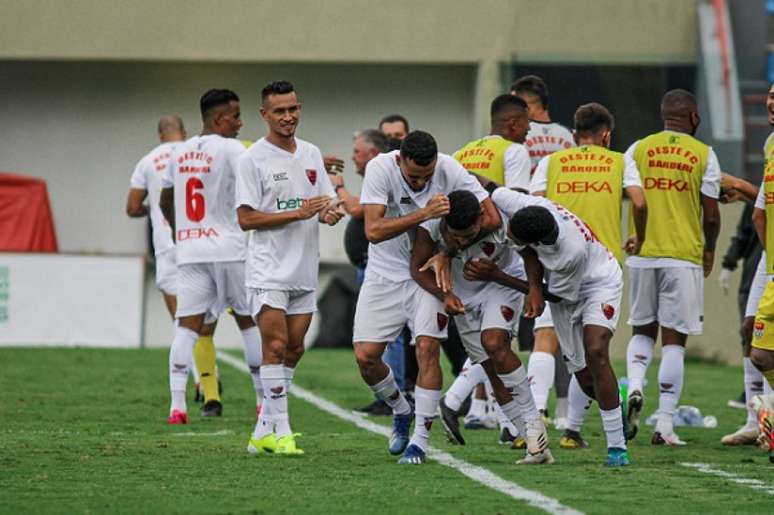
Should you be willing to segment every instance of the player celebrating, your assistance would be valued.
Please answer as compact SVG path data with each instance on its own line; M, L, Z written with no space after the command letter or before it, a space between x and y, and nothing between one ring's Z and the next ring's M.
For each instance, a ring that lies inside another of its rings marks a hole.
M277 80L266 85L261 92L261 116L268 126L268 135L251 146L239 160L236 193L236 205L240 227L250 233L246 278L252 314L258 323L263 343L263 360L260 375L265 396L262 410L247 449L249 453L304 454L297 446L289 422L287 393L292 381L295 368L304 351L304 339L316 307L315 296L318 280L319 258L319 221L334 225L344 215L336 209L335 194L325 169L321 153L316 146L295 137L301 114L301 107L292 83Z
M597 400L607 440L609 466L625 466L629 463L616 378L609 361L608 347L618 319L622 286L622 271L613 254L599 242L586 225L565 208L540 197L526 195L490 184L486 185L497 207L509 217L509 237L520 247L530 285L525 304L525 316L537 317L544 309L543 274L545 270L549 290L564 300L552 306L553 320L562 350L570 372L574 373L580 385L589 396Z
M696 100L691 93L680 89L667 92L662 99L661 108L664 130L634 143L625 153L635 160L643 181L650 221L640 255L627 258L630 280L630 315L628 323L634 328L627 350L627 373L629 381L629 426L633 437L636 433L643 401L643 381L652 357L659 326L661 327L662 356L658 377L660 393L656 428L651 440L654 445L686 445L673 430L673 419L683 386L685 346L688 334L701 334L703 323L703 278L709 275L713 266L715 246L720 227L718 203L720 184L720 169L717 157L711 148L693 137L700 121Z
M523 294L513 288L516 279L525 277L521 258L508 242L506 221L497 231L488 234L480 229L483 215L478 198L470 191L453 191L449 196L450 212L445 217L424 222L418 229L412 253L411 273L417 283L443 303L447 313L455 317L462 341L471 361L485 370L490 380L497 402L511 423L521 425L524 420L528 452L527 457L518 463L553 463L553 458L549 450L546 429L536 408L529 388L526 372L518 357L510 348L511 337L517 326L523 303ZM451 261L453 290L447 291L438 286L435 276L430 271L421 271L437 246L456 258ZM451 441L464 445L464 440L459 430L456 410L460 403L450 408L442 399L440 403L442 422ZM459 401L469 391L455 397Z
M622 198L625 193L631 201L635 232L626 242L625 249L628 254L637 254L644 240L647 215L647 209L639 173L633 159L620 153L609 150L614 124L614 118L605 107L596 102L579 106L574 115L575 136L578 147L558 151L541 160L532 179L530 190L535 195L543 196L567 208L586 223L603 245L614 254L620 263L622 259L621 221L622 213ZM590 405L592 399L585 395L576 380L572 380L570 388L568 427L559 443L563 448L587 447L579 432L586 410ZM535 375L533 379L532 391L539 409L545 410L550 384L542 375ZM539 327L552 327L551 310L547 307L539 319Z
M438 153L435 139L427 132L413 131L405 138L399 150L377 156L368 163L361 193L361 203L364 209L366 235L370 242L368 262L356 309L353 336L355 354L361 375L373 392L394 410L393 431L389 446L390 453L396 455L405 452L399 463L424 463L430 429L438 408L442 378L439 362L439 339L445 337L448 318L441 301L422 289L412 280L409 266L412 236L417 226L422 222L449 214L449 202L446 195L457 189L465 189L474 192L484 208L483 229L490 230L500 227L499 215L479 183L450 156ZM416 351L419 370L415 392L417 421L410 443L408 435L412 415L410 405L397 387L392 371L381 359L386 344L396 338L408 322L416 340Z
M176 316L178 320L169 358L171 401L169 424L185 424L188 420L185 397L188 371L194 345L205 323L214 322L223 310L230 305L243 337L248 365L257 371L261 360L260 336L249 314L244 284L244 263L245 245L244 236L237 223L236 214L232 207L235 181L234 171L237 158L244 150L244 145L235 139L241 126L239 99L234 92L224 89L208 90L200 99L200 108L203 124L202 133L178 145L162 180L161 208L175 235L178 267L178 302ZM259 385L254 372L253 380L257 390Z

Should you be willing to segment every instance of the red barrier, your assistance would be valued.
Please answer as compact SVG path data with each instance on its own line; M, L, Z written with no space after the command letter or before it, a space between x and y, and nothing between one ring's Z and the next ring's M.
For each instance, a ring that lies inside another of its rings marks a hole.
M41 252L57 252L58 248L53 219L47 193L46 182L40 179L5 173L0 172L0 251Z

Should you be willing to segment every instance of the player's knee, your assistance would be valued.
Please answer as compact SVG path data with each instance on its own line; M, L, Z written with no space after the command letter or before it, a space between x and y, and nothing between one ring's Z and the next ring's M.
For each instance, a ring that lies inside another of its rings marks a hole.
M354 354L359 367L364 370L372 369L376 367L381 359L381 356L373 350L372 346L365 344L356 344L354 348L355 350Z
M586 347L586 358L589 366L594 368L609 365L608 341L598 341L590 342Z
M416 346L416 353L417 361L424 366L432 366L440 363L440 345L438 341L430 338L421 337L417 339Z
M762 372L768 371L774 369L774 352L762 349L755 348L753 347L750 352L750 360L757 369Z
M264 362L271 363L280 363L284 361L287 348L287 342L280 338L272 338L266 340L263 344L264 353L263 358Z

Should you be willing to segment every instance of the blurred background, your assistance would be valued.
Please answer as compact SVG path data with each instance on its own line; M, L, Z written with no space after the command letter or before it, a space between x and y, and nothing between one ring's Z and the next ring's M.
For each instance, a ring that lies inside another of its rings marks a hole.
M172 331L148 262L148 223L127 218L124 210L129 178L136 162L157 143L156 124L161 115L179 113L191 135L199 131L198 98L209 87L233 88L242 97L243 139L257 140L266 130L257 114L260 88L271 79L293 81L304 106L299 136L346 160L345 179L350 190L357 192L361 184L349 159L354 132L376 126L382 116L400 112L412 126L432 133L447 154L488 131L488 103L517 77L528 73L543 76L551 92L551 118L569 126L576 106L593 100L607 105L616 117L613 149L623 151L635 140L661 128L658 107L664 91L678 86L695 92L701 101L702 123L698 136L716 149L724 171L758 183L763 163L761 147L769 131L763 104L769 81L774 77L774 2L763 0L597 0L584 2L564 0L389 0L288 0L281 2L237 0L134 0L130 2L86 0L0 0L0 127L0 345L74 344L121 346L168 346ZM688 353L707 358L740 363L736 293L737 272L727 296L717 287L721 261L743 206L724 206L715 270L706 285L705 334L692 340ZM333 272L349 266L342 245L344 224L322 232L323 287ZM234 323L228 321L219 328L218 345L240 345ZM624 315L613 354L623 355L629 334ZM44 235L20 240L21 228L32 222Z

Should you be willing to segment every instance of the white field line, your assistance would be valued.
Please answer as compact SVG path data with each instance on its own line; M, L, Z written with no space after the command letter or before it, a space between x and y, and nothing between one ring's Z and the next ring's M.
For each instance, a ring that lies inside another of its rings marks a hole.
M235 435L234 431L230 430L220 430L215 432L201 433L194 432L172 433L171 436L178 437L209 437L226 436Z
M456 458L446 452L430 447L428 454L429 458L458 471L469 478L485 486L517 500L523 501L532 506L551 514L562 515L584 515L579 511L563 505L557 500L539 492L526 489L513 482L500 477L487 469L477 466ZM346 421L350 422L363 429L389 438L391 431L388 427L374 423L363 416L344 409L340 406L294 384L289 391L290 394L306 401L319 409ZM240 359L225 353L218 353L218 359L244 372L249 373L247 365Z
M774 485L765 483L766 482L756 479L746 478L742 476L722 470L714 468L709 464L703 463L680 463L681 466L694 469L700 472L722 478L734 483L742 485L750 488L770 495L774 495Z

